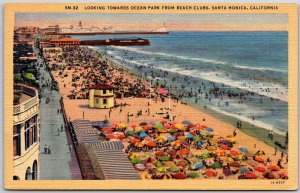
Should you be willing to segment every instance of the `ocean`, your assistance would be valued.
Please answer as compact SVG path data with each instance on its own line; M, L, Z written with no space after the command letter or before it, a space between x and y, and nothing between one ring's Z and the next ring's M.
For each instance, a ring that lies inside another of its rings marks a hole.
M169 34L153 35L117 35L105 36L101 35L91 36L71 36L82 40L93 39L122 38L145 38L150 40L150 46L100 46L95 48L107 54L110 59L127 67L141 69L149 75L151 70L161 70L169 72L168 76L160 77L166 83L191 94L182 96L182 100L196 106L208 108L216 112L230 116L252 124L275 132L284 135L288 128L288 32L193 32L173 31ZM184 81L174 75L178 75L185 77ZM239 95L233 97L234 93Z

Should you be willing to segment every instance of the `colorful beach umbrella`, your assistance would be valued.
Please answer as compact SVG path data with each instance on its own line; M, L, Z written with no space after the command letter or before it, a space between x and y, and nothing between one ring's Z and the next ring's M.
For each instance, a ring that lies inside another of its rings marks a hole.
M192 179L197 178L201 176L196 172L191 172L187 175L189 176L187 177L194 178Z
M204 166L202 162L198 162L193 166L192 167L193 170L197 170L203 168Z
M243 147L240 147L239 150L244 153L248 153L248 149Z
M211 128L205 128L206 131L211 132L214 130Z
M208 177L216 177L217 176L217 172L215 170L209 169L207 170L205 171L207 172L205 172Z
M256 179L257 177L257 175L253 172L248 172L250 173L246 173L245 176L247 179Z
M280 169L281 168L277 165L270 165L268 168L269 170L274 171L279 171Z
M174 175L175 179L185 179L186 177L184 173L180 172L178 173L177 173Z
M266 162L265 161L265 159L264 158L260 156L256 156L255 159L255 161L262 163Z
M136 164L141 163L141 159L137 157L132 159L131 158L131 163Z
M163 174L161 177L162 180L171 180L172 178L173 177L169 174Z
M141 163L137 164L136 163L135 168L139 171L145 171L146 170L146 166L143 164L139 164Z
M188 133L184 136L189 139L193 139L194 136L190 133Z
M192 123L188 120L184 120L183 122L182 120L182 124L188 125Z
M153 175L146 173L148 172L145 172L141 174L141 179L144 180L151 180L152 176Z
M242 174L245 174L250 172L250 170L246 167L240 167L239 169Z
M177 153L180 155L188 155L189 153L189 151L188 150L184 148L185 149L180 149Z
M255 170L261 172L265 172L266 170L264 166L257 166L256 165Z
M170 137L167 137L167 141L170 142L177 140L176 139L176 138L172 136L168 136Z
M158 145L154 142L148 142L146 145L150 147L156 147Z

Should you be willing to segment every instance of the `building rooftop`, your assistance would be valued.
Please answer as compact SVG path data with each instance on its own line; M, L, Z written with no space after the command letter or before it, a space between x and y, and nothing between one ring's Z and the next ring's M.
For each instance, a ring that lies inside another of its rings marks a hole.
M21 92L20 97L19 103L21 103L25 102L33 97L29 95L24 93L22 93Z
M65 38L61 38L57 39L59 38L54 38L50 40L51 42L54 41L81 41L78 39L66 37Z
M116 88L108 84L99 84L97 85L88 87L91 89L101 89L99 90L104 89L114 89Z

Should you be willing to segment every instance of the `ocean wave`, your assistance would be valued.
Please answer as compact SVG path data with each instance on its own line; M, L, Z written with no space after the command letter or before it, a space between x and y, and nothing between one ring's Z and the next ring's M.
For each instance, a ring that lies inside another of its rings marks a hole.
M236 118L240 120L254 125L258 127L265 128L263 129L271 130L275 133L279 134L280 135L285 135L285 132L278 130L280 129L275 128L271 125L267 123L257 120L254 121L250 118L244 116L231 113L220 109L215 107L207 107L219 113L223 114Z
M144 51L137 48L128 47L120 46L111 46L114 48L122 50L130 51L143 54L150 55L156 55L169 57L176 58L184 60L188 60L197 61L214 64L218 64L227 65L231 67L233 67L241 69L246 69L253 70L266 71L285 72L285 73L287 72L286 70L278 69L263 67L256 67L240 65L233 64L229 64L228 62L205 58L197 58L184 56L169 54L165 53L157 52Z

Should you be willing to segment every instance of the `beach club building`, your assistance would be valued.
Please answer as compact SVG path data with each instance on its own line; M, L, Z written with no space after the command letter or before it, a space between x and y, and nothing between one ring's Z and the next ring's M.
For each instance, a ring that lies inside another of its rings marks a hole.
M39 120L39 104L38 91L34 88L21 84L14 85L14 90L18 93L16 97L14 97L13 118L13 167L14 169L13 180L38 180L39 178L39 140L40 127Z
M115 88L113 86L106 84L98 84L100 85L92 86L90 87L89 94L89 106L92 108L98 108L103 109L110 108L114 107L114 102L115 98L114 91Z
M59 39L55 38L54 38L50 40L50 44L52 44L56 46L56 47L67 46L78 46L80 45L80 41L81 40L72 38L66 37L62 38Z

